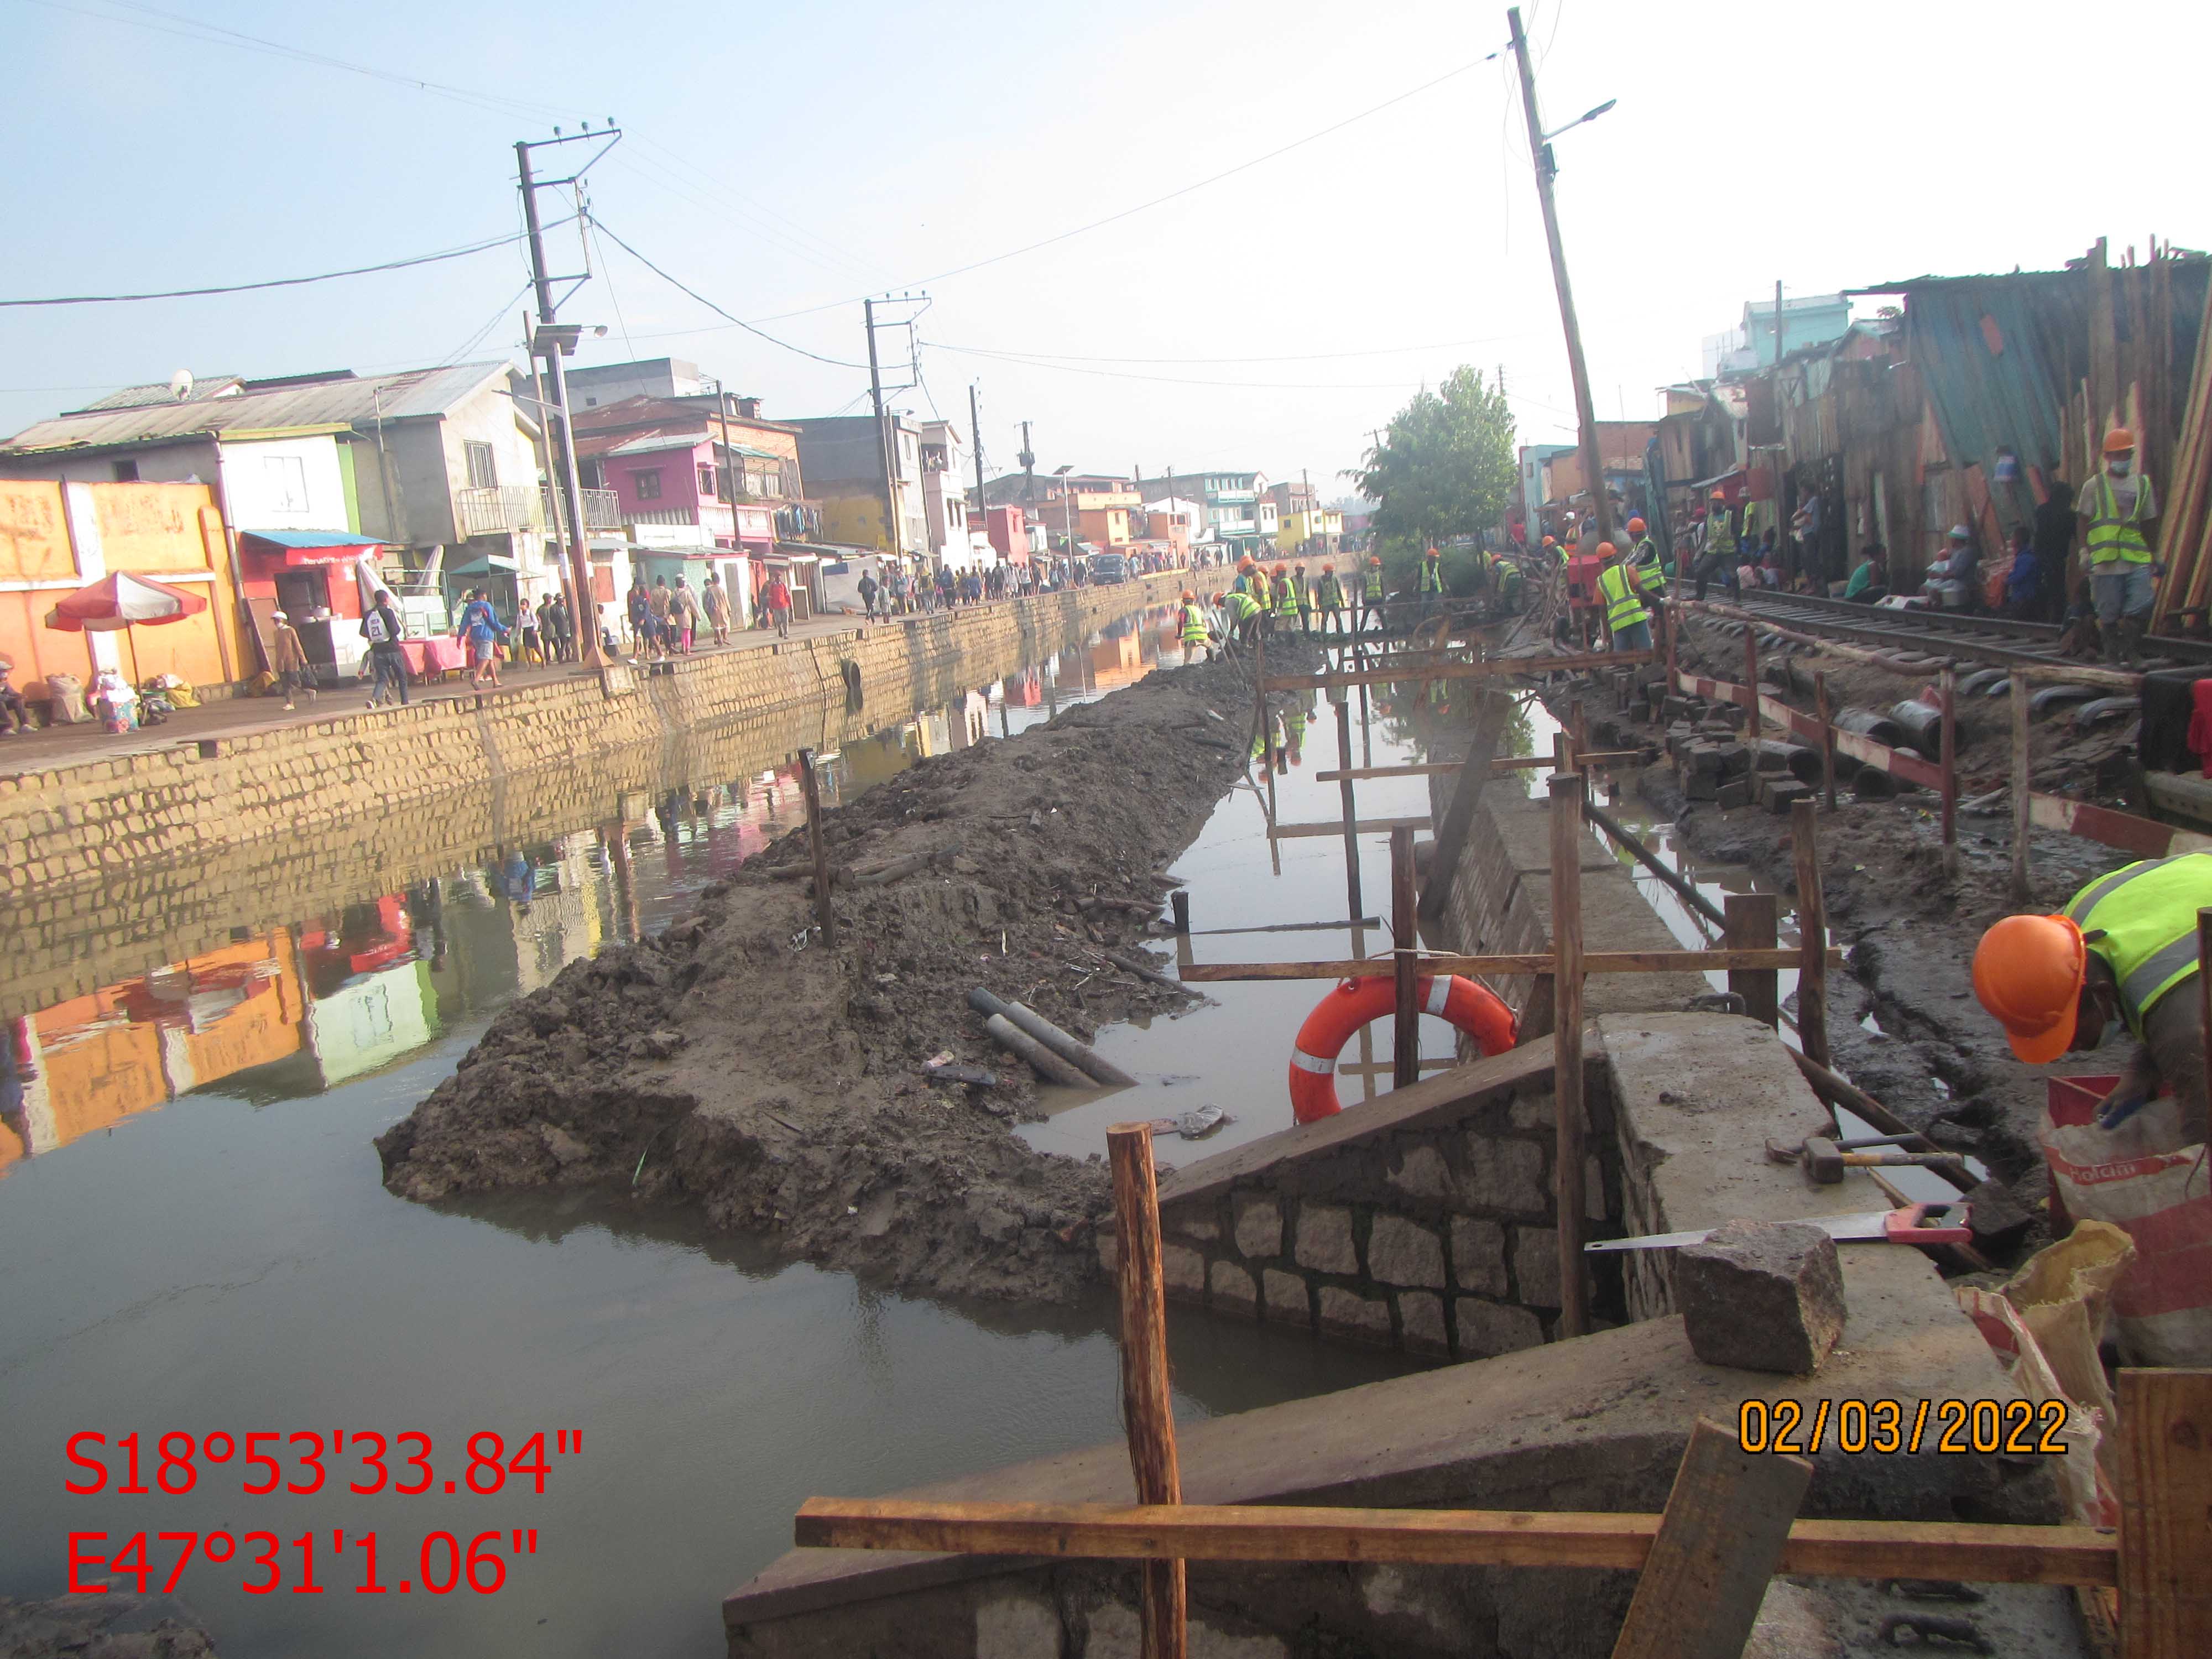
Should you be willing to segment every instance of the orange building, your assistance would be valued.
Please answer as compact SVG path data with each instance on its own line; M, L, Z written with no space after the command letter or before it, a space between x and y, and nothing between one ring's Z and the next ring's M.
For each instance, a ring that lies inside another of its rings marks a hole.
M64 672L88 683L100 667L114 666L138 680L171 672L197 686L225 684L248 677L259 667L254 647L240 639L239 604L225 529L210 487L200 484L0 479L0 652L15 664L14 684L28 697L43 700L45 676ZM75 633L48 628L44 618L59 599L80 587L116 571L146 576L206 598L206 609L181 621L116 633Z

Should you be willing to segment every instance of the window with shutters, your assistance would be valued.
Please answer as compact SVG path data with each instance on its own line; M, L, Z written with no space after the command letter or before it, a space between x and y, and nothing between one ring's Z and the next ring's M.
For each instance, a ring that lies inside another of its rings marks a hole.
M492 445L488 442L465 441L463 446L468 483L471 488L495 488L498 483L495 453Z

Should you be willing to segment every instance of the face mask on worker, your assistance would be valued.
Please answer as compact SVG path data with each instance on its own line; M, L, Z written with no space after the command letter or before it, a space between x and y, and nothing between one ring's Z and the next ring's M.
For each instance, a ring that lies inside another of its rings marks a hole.
M2107 460L2107 470L2110 475L2115 477L2124 477L2130 472L2132 460L2124 457L2116 457Z

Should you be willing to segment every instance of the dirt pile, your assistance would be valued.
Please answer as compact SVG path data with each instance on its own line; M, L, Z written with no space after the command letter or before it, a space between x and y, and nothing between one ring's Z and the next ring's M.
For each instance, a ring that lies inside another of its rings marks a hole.
M825 815L838 938L827 950L811 928L811 854L804 831L788 836L703 895L700 911L658 937L576 963L499 1016L457 1073L378 1141L390 1190L423 1201L493 1188L621 1180L646 1201L698 1205L714 1226L768 1237L794 1255L941 1293L1071 1299L1097 1271L1091 1231L1111 1207L1105 1165L1034 1153L1008 1127L1035 1110L1034 1079L988 1040L964 997L978 983L1089 1037L1100 1024L1196 1005L1108 961L1137 950L1170 884L1157 872L1191 842L1243 765L1252 709L1249 671L1218 663L1163 672L1020 735L930 759ZM922 1068L948 1048L958 1061L998 1073L995 1087L938 1083Z

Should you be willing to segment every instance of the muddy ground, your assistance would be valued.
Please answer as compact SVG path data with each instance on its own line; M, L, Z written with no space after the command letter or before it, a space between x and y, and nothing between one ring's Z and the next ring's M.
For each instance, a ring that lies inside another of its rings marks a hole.
M190 1609L182 1602L162 1595L143 1597L116 1592L94 1596L74 1595L40 1600L0 1599L0 1659L216 1659L216 1651L205 1630L192 1621Z
M1851 973L1830 978L1828 1022L1835 1061L1855 1082L1944 1146L1979 1155L2032 1212L2049 1190L2036 1137L2050 1075L2118 1072L2127 1057L2121 1043L2044 1068L2015 1061L1999 1028L1972 996L1970 961L1983 931L2016 908L2010 899L2011 816L2002 793L2008 777L2009 708L2002 698L1962 701L1957 738L1962 801L1995 796L1960 811L1957 874L1944 873L1938 798L1918 791L1886 800L1859 800L1844 786L1834 813L1821 814L1823 888L1836 941L1849 948ZM1726 810L1684 799L1671 763L1661 763L1639 775L1638 793L1663 816L1674 817L1686 843L1701 860L1747 865L1766 885L1795 898L1795 852L1787 821L1753 805ZM2033 727L2038 786L2112 802L2127 769L2128 733L2123 729L2075 734L2063 716ZM2068 835L2036 830L2030 842L2033 908L2056 909L2094 877L2130 860L2130 855ZM1815 660L1826 675L1832 704L1884 709L1920 690L1918 681L1807 654L1793 683L1807 682ZM1743 642L1706 623L1686 629L1679 651L1683 670L1741 683ZM1767 693L1810 712L1811 696L1769 683ZM2030 1249L2045 1237L2039 1223L2026 1241ZM1771 682L1775 654L1761 653ZM1657 724L1640 728L1647 737L1664 734Z
M390 1190L426 1202L504 1187L618 1182L647 1203L696 1206L714 1227L763 1237L794 1255L933 1292L1070 1301L1099 1273L1092 1230L1112 1209L1105 1164L1033 1152L1010 1127L1035 1111L1036 1082L1024 1065L997 1050L964 999L977 984L1029 1006L1086 1039L1103 1024L1199 1006L1192 997L1116 968L1103 952L1137 953L1170 884L1159 872L1187 847L1246 764L1252 708L1249 671L1218 662L1162 672L1023 734L929 759L825 815L838 937L831 949L811 933L811 854L804 830L787 836L704 894L699 911L657 937L578 963L499 1016L455 1074L377 1141ZM993 1087L939 1082L923 1066L945 1051L1002 1079Z

